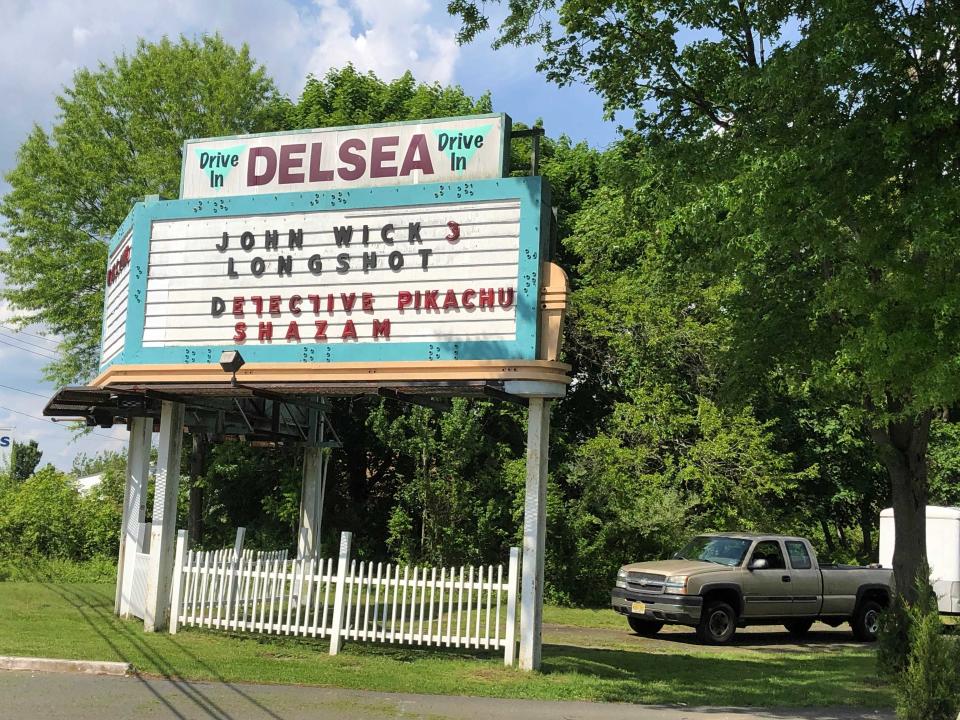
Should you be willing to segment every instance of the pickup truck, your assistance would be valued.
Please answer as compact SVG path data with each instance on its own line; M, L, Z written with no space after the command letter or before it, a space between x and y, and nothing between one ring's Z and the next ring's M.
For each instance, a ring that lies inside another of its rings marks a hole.
M857 640L875 641L880 613L894 595L892 570L875 567L819 565L813 548L806 538L742 533L700 534L670 560L628 564L619 570L611 599L613 609L624 615L633 631L646 637L654 635L667 623L695 626L698 639L705 644L727 644L739 626L782 624L793 636L803 637L816 619L835 627L848 621Z

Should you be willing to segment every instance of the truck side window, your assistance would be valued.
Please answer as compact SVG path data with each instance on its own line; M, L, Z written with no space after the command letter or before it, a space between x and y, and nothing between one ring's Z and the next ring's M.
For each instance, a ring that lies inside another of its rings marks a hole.
M757 544L752 555L752 560L763 559L767 560L768 565L768 569L786 569L784 558L778 541L762 541Z
M812 565L810 557L805 545L799 541L786 541L786 546L792 568L798 570L810 569Z

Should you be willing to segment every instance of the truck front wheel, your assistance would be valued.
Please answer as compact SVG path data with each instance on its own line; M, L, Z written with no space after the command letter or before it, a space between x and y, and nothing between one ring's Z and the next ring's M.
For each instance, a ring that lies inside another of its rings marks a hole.
M713 601L705 604L701 617L696 629L697 639L703 643L713 645L725 644L731 640L736 630L737 620L735 611L728 603L720 601Z
M628 617L628 622L631 629L639 635L646 637L651 637L657 634L662 628L665 623L657 621L651 621L634 617Z
M872 642L876 640L879 628L879 622L880 616L884 607L874 600L864 600L857 608L851 621L851 625L855 638L862 642Z

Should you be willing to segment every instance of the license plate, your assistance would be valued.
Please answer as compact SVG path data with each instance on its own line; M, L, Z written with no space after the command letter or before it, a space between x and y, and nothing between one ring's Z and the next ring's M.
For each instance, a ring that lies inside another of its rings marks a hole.
M631 607L631 612L637 614L644 614L646 609L645 603L641 602L632 602Z

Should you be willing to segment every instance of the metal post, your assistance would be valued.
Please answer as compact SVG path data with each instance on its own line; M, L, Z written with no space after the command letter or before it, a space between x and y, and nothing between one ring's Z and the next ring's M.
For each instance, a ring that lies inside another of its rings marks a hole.
M321 413L314 411L311 415L310 440L318 445L307 445L303 451L303 465L298 542L298 559L317 555L320 550L320 534L325 496L329 455L323 451L325 428L325 416Z
M540 397L531 397L529 401L524 520L521 578L520 647L519 665L522 670L534 670L540 667L545 538L545 512L549 446L550 400Z
M155 486L150 545L150 557L147 574L144 616L144 630L149 632L160 630L167 624L174 555L174 541L177 518L177 505L185 407L182 402L162 401L159 447Z
M341 535L341 539L338 562L334 602L330 632L330 638L329 655L337 655L341 645L341 635L344 623L344 598L348 567L350 562L350 557L352 538L352 533L344 531Z
M322 511L322 495L324 476L323 449L318 447L304 447L303 452L303 467L298 544L298 558L304 558L312 556L319 551L319 532L320 518Z
M238 527L236 531L232 558L234 562L238 562L242 554L245 540L245 527Z
M517 649L516 644L516 609L519 561L519 548L513 547L510 550L508 576L507 611L507 623L505 637L505 646L504 661L505 665L512 667L516 660Z
M171 603L169 627L169 631L172 635L177 633L182 599L182 582L187 544L187 530L179 530L177 536L171 592Z
M138 542L139 525L145 521L146 495L153 422L151 418L138 417L131 420L123 506L117 569L117 577L114 613L128 618L130 611L129 603L132 591L134 568L137 551L142 551Z

